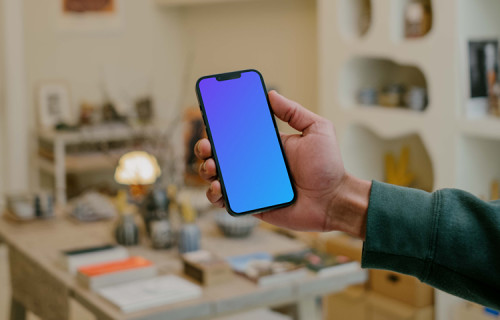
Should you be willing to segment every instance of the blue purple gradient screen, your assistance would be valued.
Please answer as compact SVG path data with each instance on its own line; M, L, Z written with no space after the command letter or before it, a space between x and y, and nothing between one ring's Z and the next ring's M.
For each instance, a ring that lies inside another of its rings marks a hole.
M199 84L200 91L218 160L230 207L234 213L242 213L290 202L294 197L294 193L279 143L260 76L255 71L242 72L240 78L222 81L218 81L215 77L203 79Z

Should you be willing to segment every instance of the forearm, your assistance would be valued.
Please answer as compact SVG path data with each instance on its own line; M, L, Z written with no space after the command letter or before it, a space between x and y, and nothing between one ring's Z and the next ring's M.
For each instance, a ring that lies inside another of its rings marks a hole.
M367 214L369 202L370 192L372 182L370 181L359 179L349 174L345 175L344 182L340 184L342 189L335 193L338 195L331 201L329 212L330 229L342 231L358 238L365 239Z
M498 295L500 288L500 255L497 248L500 241L500 203L485 202L463 191L447 189L429 193L419 190L394 186L378 182L373 182L366 222L366 239L363 250L362 266L368 268L387 269L411 275L435 287L461 297L495 308L500 308L500 299Z

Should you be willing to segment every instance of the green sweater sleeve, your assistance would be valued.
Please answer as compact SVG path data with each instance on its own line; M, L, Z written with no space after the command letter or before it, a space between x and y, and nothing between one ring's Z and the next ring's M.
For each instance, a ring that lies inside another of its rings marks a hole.
M363 248L362 264L364 268L386 269L414 276L424 282L449 293L495 309L500 309L500 201L485 202L466 192L454 189L445 189L430 193L414 189L400 187L373 181L370 197L367 220L366 239Z

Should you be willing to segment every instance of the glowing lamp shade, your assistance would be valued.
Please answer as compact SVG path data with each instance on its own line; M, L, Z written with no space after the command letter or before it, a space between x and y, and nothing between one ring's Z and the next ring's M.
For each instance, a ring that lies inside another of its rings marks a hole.
M114 178L118 183L126 185L147 185L155 183L157 179L161 174L161 170L155 157L147 152L139 151L135 151L124 154L120 159L116 169Z

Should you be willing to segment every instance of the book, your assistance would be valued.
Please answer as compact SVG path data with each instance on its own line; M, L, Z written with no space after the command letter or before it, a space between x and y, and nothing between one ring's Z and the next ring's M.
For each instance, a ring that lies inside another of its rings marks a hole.
M141 257L129 257L131 258L104 263L81 267L78 269L77 280L86 287L93 290L112 285L131 281L153 277L157 275L157 267L150 261Z
M338 256L312 249L304 249L298 251L277 255L273 258L277 261L289 262L297 266L303 266L312 271L316 272L318 276L329 276L336 274L357 270L360 268L359 263L353 261L347 257L343 256Z
M61 252L58 263L62 267L72 274L76 274L78 268L86 265L90 265L128 258L129 256L127 249L121 246L107 244L105 245L92 247L80 248Z
M180 277L173 275L167 275L144 280L139 280L123 284L97 289L97 293L112 303L125 313L137 311L149 308L178 302L196 298L202 296L202 289L198 286Z
M294 281L304 278L307 274L307 270L303 267L286 261L275 261L271 254L264 252L257 252L257 253L235 256L227 258L227 260L235 272L244 276L251 280L260 286L268 286L277 285Z

